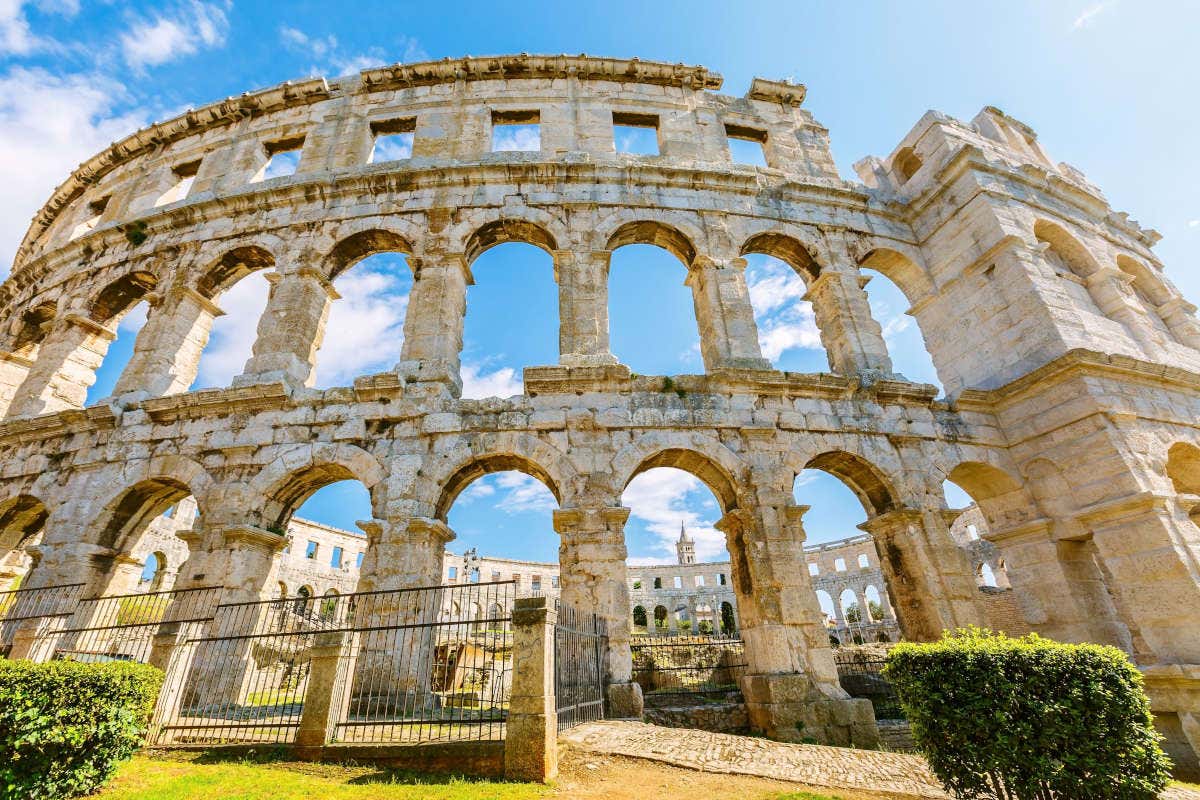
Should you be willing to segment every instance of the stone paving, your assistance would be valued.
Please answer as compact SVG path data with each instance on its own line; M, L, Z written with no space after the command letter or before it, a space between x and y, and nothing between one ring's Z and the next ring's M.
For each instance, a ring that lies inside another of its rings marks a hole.
M765 739L686 729L671 729L632 721L606 721L581 725L561 735L560 740L580 750L648 759L707 772L749 775L824 787L877 792L921 798L949 798L921 756L815 745L779 743ZM1200 800L1200 792L1173 787L1161 796L1166 800Z

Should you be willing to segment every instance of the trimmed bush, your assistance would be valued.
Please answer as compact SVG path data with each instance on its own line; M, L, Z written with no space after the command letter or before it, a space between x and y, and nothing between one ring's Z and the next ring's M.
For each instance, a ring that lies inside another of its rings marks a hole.
M95 791L112 775L119 763L129 758L141 744L163 676L161 670L141 664L123 663L86 664L62 660L41 665L32 662L0 660L0 795L4 798L67 798Z
M928 758L934 773L955 797L1015 800L1153 799L1168 783L1170 763L1160 748L1139 671L1118 648L1089 644L1067 645L1032 635L1016 639L975 628L946 634L939 643L901 643L890 652L884 674L893 683L912 727L915 742Z

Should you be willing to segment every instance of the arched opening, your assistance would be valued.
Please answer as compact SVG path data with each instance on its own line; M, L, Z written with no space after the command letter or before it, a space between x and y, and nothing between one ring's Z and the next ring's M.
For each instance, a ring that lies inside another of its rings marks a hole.
M687 284L688 272L696 257L695 249L685 236L674 228L656 222L634 222L623 225L610 237L606 249L612 251L608 280L610 339L613 354L636 373L655 375L704 372L694 291Z
M943 388L922 332L914 317L910 313L911 302L895 280L882 272L864 265L878 262L866 260L860 270L867 282L864 288L872 316L879 323L895 372L914 382L933 384L940 392Z
M668 629L668 613L666 607L662 605L655 606L654 615L655 629L658 634L665 634Z
M52 302L47 301L34 306L22 314L13 338L11 350L12 354L31 361L36 360L38 350L54 323L57 313L57 306Z
M904 147L895 154L892 161L893 167L901 185L902 185L911 179L921 167L923 162L916 154L911 147Z
M19 495L0 504L0 592L18 589L32 565L32 559L25 549L38 543L44 531L48 511L40 500L30 495Z
M881 596L878 590L874 585L870 585L864 590L865 610L867 617L867 621L873 623L879 623L885 621L887 618L885 614Z
M833 602L832 596L826 591L822 589L818 589L816 593L818 604L824 616L826 627L837 627L838 614Z
M850 589L844 589L839 600L842 613L842 618L848 626L856 626L861 625L864 621L861 607L854 591Z
M195 377L189 389L228 386L242 370L250 356L259 320L266 308L275 264L274 257L261 247L247 246L234 249L222 255L205 273L197 283L196 290L201 296L218 305L223 315L214 317L200 308L192 335L201 338L202 347Z
M559 358L559 299L552 254L557 246L550 234L536 225L520 220L499 220L478 229L467 242L466 255L474 282L467 291L467 310L464 322L461 374L464 398L508 397L523 393L523 370L525 366L558 364Z
M1133 291L1133 296L1140 308L1148 324L1153 327L1157 335L1164 341L1179 341L1167 324L1158 309L1172 299L1172 295L1160 279L1143 263L1124 255L1119 255L1116 260L1117 267L1131 279L1129 284Z
M102 584L88 588L94 594L118 595L152 591L166 591L173 588L175 576L189 557L188 544L177 534L192 530L198 512L197 505L188 486L177 478L159 477L140 481L107 505L100 518L99 532L95 542L99 547L109 548L126 558L100 578Z
M91 367L93 380L87 390L84 405L90 405L111 396L119 378L131 360L138 335L147 321L149 306L144 298L157 287L157 279L152 273L137 271L128 274L108 285L95 297L89 309L88 318L99 326L85 345L78 350L74 359L86 369ZM116 332L110 342L103 329Z
M138 589L150 592L160 591L166 574L167 558L160 550L146 555L143 569L139 581Z
M804 247L794 239L780 234L764 233L751 238L742 246L741 254L747 259L746 280L763 354L777 369L794 372L830 372L831 367L811 303L804 299L809 284L820 275L820 267Z
M996 576L993 570L987 563L983 563L980 567L978 578L980 585L984 587L996 588L998 585Z
M728 601L721 602L721 633L726 636L733 636L739 631L733 604Z
M648 617L646 609L641 605L636 605L633 610L633 624L636 629L640 629L643 634L648 626Z
M368 540L357 521L373 519L370 493L360 481L341 469L331 469L326 471L302 473L280 486L274 495L279 505L274 527L287 537L287 545L277 558L277 570L279 579L289 584L310 581L324 588L323 596L329 597L352 593L358 589L365 557L370 549ZM336 601L325 605L336 606Z

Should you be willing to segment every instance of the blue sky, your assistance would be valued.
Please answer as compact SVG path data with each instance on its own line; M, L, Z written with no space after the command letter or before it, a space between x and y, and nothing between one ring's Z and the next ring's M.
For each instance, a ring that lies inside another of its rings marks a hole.
M148 3L0 0L0 168L7 184L0 198L0 262L5 270L32 214L75 164L139 126L241 91L315 74L333 76L384 63L508 52L581 52L703 64L725 75L724 93L742 95L753 76L793 79L809 86L807 106L829 130L842 177L854 179L851 163L868 154L886 155L929 107L969 120L983 105L993 104L1034 127L1052 158L1074 164L1105 192L1113 206L1165 235L1157 249L1170 277L1192 301L1200 299L1200 162L1195 152L1200 106L1194 101L1200 56L1193 40L1200 27L1200 4L1119 0L989 3L612 2L572 8L535 3L456 3L452 19L423 3L261 3L189 0ZM477 285L471 289L463 361L468 395L481 396L518 393L522 365L552 363L556 357L556 303L549 257L530 246L506 245L484 254L475 265ZM663 251L633 245L614 254L611 286L612 350L637 372L663 374L700 371L698 338L682 265ZM318 365L318 385L347 385L355 375L388 369L398 358L411 275L400 256L380 256L339 277L340 294ZM450 514L461 548L473 546L496 555L554 559L557 543L548 521L553 498L532 479L505 474L486 478L469 488ZM680 520L695 529L702 558L721 556L720 536L710 527L718 514L712 496L689 475L655 470L631 484L624 501L635 510L629 528L630 555L642 560L669 559ZM754 256L747 271L765 352L779 368L820 371L826 365L799 280L777 262ZM265 297L265 280L253 275L220 299L227 312L215 329L196 385L225 386L243 365ZM878 276L867 288L900 372L915 380L936 381L902 296ZM863 516L857 501L834 478L803 475L798 483L797 499L814 507L806 519L811 541L851 535ZM311 499L300 513L343 527L368 514L361 486L333 486ZM142 318L136 310L126 317L90 400L108 395ZM503 309L518 285L527 311L518 330ZM517 130L510 145L528 146ZM403 157L404 141L389 154Z

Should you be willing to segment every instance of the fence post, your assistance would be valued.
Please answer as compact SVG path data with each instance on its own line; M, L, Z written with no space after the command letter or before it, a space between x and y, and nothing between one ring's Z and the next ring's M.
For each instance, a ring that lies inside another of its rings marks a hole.
M345 645L351 635L345 631L317 633L312 647L308 679L296 740L297 753L302 756L311 755L319 757L321 748L331 740L334 728L340 716L341 704L337 699L343 697L344 689L340 684L346 677L339 667Z
M516 598L512 614L514 674L505 737L505 776L512 780L545 782L554 778L558 772L556 700L554 694L555 659L554 637L557 614L547 597Z

